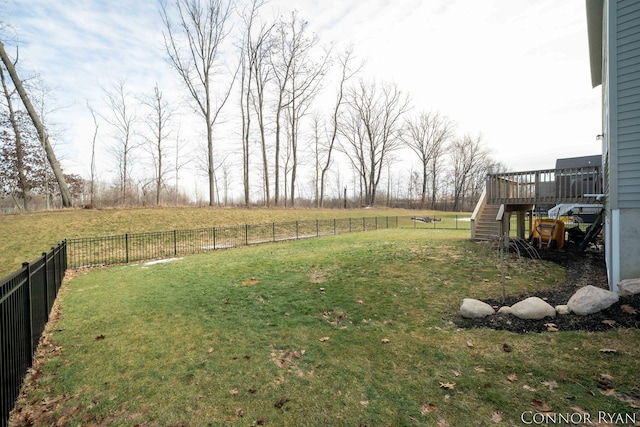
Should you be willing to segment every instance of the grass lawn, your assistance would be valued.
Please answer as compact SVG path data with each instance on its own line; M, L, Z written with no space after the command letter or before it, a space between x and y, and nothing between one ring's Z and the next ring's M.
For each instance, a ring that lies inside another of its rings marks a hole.
M251 224L260 224L311 219L356 218L378 216L431 216L434 212L396 209L333 209L221 208L164 207L158 208L106 209L72 209L40 212L0 215L0 278L19 268L24 261L31 261L63 240L73 238L118 235L130 233L182 230ZM457 214L437 212L437 217L454 218ZM461 214L467 217L471 214Z
M172 426L264 425L353 426L438 426L521 425L537 412L588 413L596 421L599 411L609 414L635 414L626 399L639 391L640 353L640 330L615 329L605 333L567 332L520 334L483 329L461 330L454 323L461 298L467 297L501 297L501 285L494 254L469 241L468 231L422 230L400 229L343 235L194 255L166 263L127 265L82 272L62 286L60 317L48 326L39 366L21 406L22 416L47 425ZM564 277L560 267L539 261L515 260L508 261L508 294L552 287ZM604 377L610 385L606 392L597 387Z

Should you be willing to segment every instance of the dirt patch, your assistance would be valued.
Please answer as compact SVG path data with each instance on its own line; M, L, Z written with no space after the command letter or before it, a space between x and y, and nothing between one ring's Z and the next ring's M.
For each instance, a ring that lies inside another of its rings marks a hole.
M571 330L604 331L619 327L632 328L640 328L640 294L630 297L620 297L619 302L605 310L588 316L568 315L559 315L554 318L548 318L540 320L524 320L511 315L497 314L480 319L458 319L454 322L462 328L488 328L500 330L506 330L519 333ZM542 259L554 262L562 266L566 272L566 281L553 289L507 297L504 303L500 300L492 300L488 299L484 301L497 308L504 305L510 306L530 296L538 296L553 306L566 304L570 298L580 287L590 285L608 289L606 269L603 252L579 252L571 249L561 250L544 249L539 252Z

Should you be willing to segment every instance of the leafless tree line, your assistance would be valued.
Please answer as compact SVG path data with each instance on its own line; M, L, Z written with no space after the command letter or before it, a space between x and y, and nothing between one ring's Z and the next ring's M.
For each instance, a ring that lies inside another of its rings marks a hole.
M123 80L102 88L104 99L100 106L86 104L95 126L91 146L90 176L80 180L82 190L73 196L74 202L91 205L110 204L118 205L188 203L190 197L179 192L181 171L190 166L201 169L207 177L207 189L195 198L203 197L210 206L227 204L291 206L302 203L319 207L385 204L437 209L469 210L481 191L485 173L503 168L492 159L481 136L459 135L453 120L435 111L413 112L410 96L394 83L363 78L364 64L350 47L344 50L322 46L298 12L276 17L265 16L265 0L173 0L159 3L159 13L163 23L164 48L168 62L183 85L192 110L199 115L205 140L204 151L197 151L180 137L179 105L169 101L157 83L147 94L132 94ZM31 189L24 176L24 158L16 154L9 160L0 160L17 172L6 186L21 189L18 194L26 209ZM116 177L112 183L102 180L97 166L105 164L99 154L99 141L110 141L107 149ZM22 153L26 145L10 119L0 129L13 152ZM12 116L13 93L2 77L8 117ZM229 197L231 187L241 188L241 197ZM47 136L37 131L41 143ZM56 166L47 152L50 167ZM234 170L241 171L240 183Z

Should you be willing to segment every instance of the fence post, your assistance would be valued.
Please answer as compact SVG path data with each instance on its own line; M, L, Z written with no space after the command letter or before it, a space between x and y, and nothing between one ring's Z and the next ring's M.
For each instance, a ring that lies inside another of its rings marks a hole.
M366 227L365 218L364 216L362 219L362 231L366 231Z
M217 249L216 248L216 227L213 227L213 250Z
M275 232L275 222L273 222L272 225L272 241L274 242L276 241Z
M316 237L319 237L319 222L317 218L316 221Z
M32 334L33 336L33 324L32 301L31 276L31 270L29 262L23 262L22 266L26 271L27 276L26 289L26 296L24 301L24 305L25 315L28 316L25 320L26 325L28 328L28 336L24 338L28 339L28 347L29 351L28 358L28 365L31 366L33 361L33 353L34 351Z
M49 276L48 272L49 268L48 252L42 252L42 258L44 258L44 301L46 317L46 321L50 320L49 319ZM55 248L52 246L51 251L52 255L54 255Z
M299 224L297 220L296 223L296 239L299 239Z
M351 234L352 230L352 220L353 219L349 218L349 231Z
M125 235L125 263L128 263L129 261L129 236L127 232Z
M333 221L334 235L338 234L337 233L336 224L336 220L335 217Z
M173 230L173 234L174 252L174 256L177 255L177 230Z
M245 245L248 246L249 244L248 239L249 241L249 225L247 224L245 224Z

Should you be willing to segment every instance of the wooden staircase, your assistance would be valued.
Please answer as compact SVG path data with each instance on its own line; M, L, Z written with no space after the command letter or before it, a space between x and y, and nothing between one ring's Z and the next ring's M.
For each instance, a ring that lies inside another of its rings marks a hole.
M471 239L478 241L486 241L498 238L502 235L503 230L502 221L502 217L504 213L504 209L502 204L491 204L487 203L487 193L485 189L482 194L476 206L471 218Z
M497 204L487 204L479 211L475 221L475 231L473 239L479 241L485 241L498 238L502 233L502 222L496 219L500 211L501 205Z

